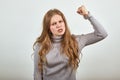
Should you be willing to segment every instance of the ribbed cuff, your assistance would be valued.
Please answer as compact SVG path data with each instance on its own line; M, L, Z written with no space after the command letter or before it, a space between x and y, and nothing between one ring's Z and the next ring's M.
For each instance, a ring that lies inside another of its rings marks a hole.
M84 16L83 15L84 19L88 19L93 16L91 14L89 11L88 14L89 15Z

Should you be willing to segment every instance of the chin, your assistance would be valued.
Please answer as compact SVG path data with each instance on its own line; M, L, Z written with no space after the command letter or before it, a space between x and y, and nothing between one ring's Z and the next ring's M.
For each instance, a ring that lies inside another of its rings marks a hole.
M65 34L63 33L59 35L63 36Z

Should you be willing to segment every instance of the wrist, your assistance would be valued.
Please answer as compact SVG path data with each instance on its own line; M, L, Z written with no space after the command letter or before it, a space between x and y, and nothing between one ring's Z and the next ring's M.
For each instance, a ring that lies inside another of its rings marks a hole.
M83 17L86 19L88 19L92 16L90 12L88 10L88 14L84 15Z

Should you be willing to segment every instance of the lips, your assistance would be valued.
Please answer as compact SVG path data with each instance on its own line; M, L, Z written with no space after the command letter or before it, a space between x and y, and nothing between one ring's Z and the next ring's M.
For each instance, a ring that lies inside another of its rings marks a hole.
M60 33L64 30L62 29L61 29L56 30Z

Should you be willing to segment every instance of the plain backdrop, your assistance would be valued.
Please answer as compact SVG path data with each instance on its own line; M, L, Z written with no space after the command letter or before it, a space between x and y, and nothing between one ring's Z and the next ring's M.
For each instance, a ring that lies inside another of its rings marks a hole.
M33 59L31 56L33 52L32 46L37 37L40 35L42 29L41 24L42 26L42 20L45 13L50 9L56 8L60 10L65 14L71 33L76 34L85 34L93 31L92 27L88 20L82 19L84 18L76 13L78 7L82 5L85 5L86 7L91 13L104 27L108 33L108 37L105 39L95 44L85 47L82 52L83 54L79 67L77 71L77 80L120 80L120 21L120 9L119 11L120 4L119 6L120 1L118 0L66 0L0 0L0 80L33 80Z

